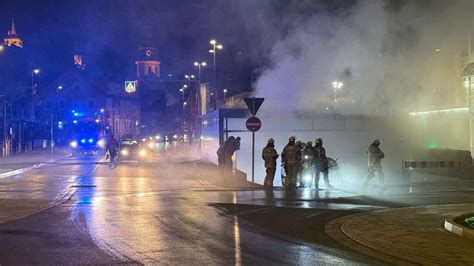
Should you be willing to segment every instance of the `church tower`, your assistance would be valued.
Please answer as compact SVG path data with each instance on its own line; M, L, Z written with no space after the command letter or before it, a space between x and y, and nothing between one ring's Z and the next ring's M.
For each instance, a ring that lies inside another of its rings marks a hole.
M5 45L9 47L12 46L19 47L17 48L22 48L23 46L23 42L19 37L17 34L15 25L14 20L12 17L12 22L10 31L8 31L8 35L7 36L4 40Z
M161 63L158 59L157 48L149 47L140 47L139 50L138 58L136 62L137 78L139 80L158 80L160 77L160 63Z

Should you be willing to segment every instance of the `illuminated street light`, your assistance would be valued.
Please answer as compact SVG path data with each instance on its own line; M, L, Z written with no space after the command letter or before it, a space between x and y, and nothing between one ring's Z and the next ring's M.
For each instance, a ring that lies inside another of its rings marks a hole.
M214 102L214 110L216 107L216 101L218 98L217 82L216 73L216 51L219 50L223 49L223 45L218 43L215 39L211 39L209 43L212 45L211 49L208 51L213 54L213 87L216 94L216 99Z
M226 96L226 95L228 91L229 90L225 89L223 90L224 98L225 100Z
M191 86L191 79L195 79L195 77L196 76L187 74L183 77L188 80L188 86L186 86L190 88Z
M337 101L338 91L342 88L344 84L342 82L338 81L333 81L332 83L334 95L334 112L336 112L337 108Z
M39 74L40 73L40 69L34 69L33 72L35 74Z

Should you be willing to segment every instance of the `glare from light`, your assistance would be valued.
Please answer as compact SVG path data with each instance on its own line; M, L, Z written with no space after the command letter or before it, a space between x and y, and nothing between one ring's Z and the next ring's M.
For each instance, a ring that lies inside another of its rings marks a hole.
M209 51L209 53L214 53L214 51L215 50L211 49L207 51Z
M208 64L206 62L202 62L201 64L202 66L206 66Z
M35 74L39 74L40 73L40 69L34 69L33 72Z
M121 154L125 156L129 155L128 154L128 150L124 149L122 151L121 149Z
M87 141L90 143L93 143L94 140L91 138Z
M62 90L63 88L63 86L59 85L58 88L58 90Z
M86 143L86 139L81 139L81 143Z
M156 139L158 140L162 138L161 137L160 135L156 135L155 138Z
M1 53L4 49L4 46L2 45L0 45L0 51Z
M154 149L154 143L150 142L149 144L148 142L148 148L152 149L153 147Z
M104 139L100 139L97 143L99 147L104 148L105 146L105 140Z
M100 110L101 113L104 113L105 111L102 107Z
M210 39L210 44L215 45L217 43L216 40L212 39L211 41Z
M464 111L469 111L469 107L461 107L457 108L445 109L426 111L414 112L409 112L408 114L412 116L419 115L425 115L443 113L455 112Z
M70 147L75 148L77 148L78 144L77 141L71 141L70 143Z
M223 92L226 93L229 91L226 89L224 89Z
M193 79L196 77L193 75L189 76Z
M146 157L146 151L144 150L140 150L139 152L140 156L144 157L145 155Z
M199 63L198 62L194 62L195 67L196 66L199 66Z
M178 139L178 135L173 135L173 139Z
M220 44L215 47L218 49L223 49L223 45Z
M76 124L79 122L77 120L73 120L73 123Z
M191 77L188 75L183 76L187 79Z

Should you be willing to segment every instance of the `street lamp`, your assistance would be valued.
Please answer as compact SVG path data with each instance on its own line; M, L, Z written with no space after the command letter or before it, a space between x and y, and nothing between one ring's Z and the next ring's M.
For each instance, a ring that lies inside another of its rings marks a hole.
M342 88L344 84L342 82L338 81L336 81L332 82L332 83L334 95L334 110L336 113L337 105L337 94L338 90L340 90Z
M191 83L190 85L191 82L191 79L193 79L196 77L193 75L186 74L184 77L188 80L188 87L191 87Z
M210 43L212 47L209 51L209 52L213 54L213 84L214 90L216 93L217 94L217 87L216 70L216 51L219 50L223 49L223 45L222 44L218 44L216 40L212 39L209 43ZM216 94L216 101L218 98L218 94L217 96Z
M204 62L196 62L198 61L194 62L194 66L198 67L198 74L199 90L201 86L201 69L202 67L206 67L207 65L207 63L203 61Z

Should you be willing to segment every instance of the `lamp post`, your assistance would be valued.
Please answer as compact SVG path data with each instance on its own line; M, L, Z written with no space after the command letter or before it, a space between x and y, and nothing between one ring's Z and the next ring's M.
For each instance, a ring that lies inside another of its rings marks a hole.
M195 79L195 77L196 76L187 74L183 77L185 77L186 80L187 78L188 84L189 89L191 86L191 79Z
M334 95L334 112L336 112L337 108L337 95L338 91L342 88L344 84L342 82L338 81L336 81L332 82L332 83Z
M201 68L207 66L207 63L203 61L204 62L200 62L196 61L195 63L194 61L194 66L198 67L198 87L196 91L196 94L198 106L198 113L200 113L200 109L199 111L200 105L200 100L199 102L200 97L198 96L201 88Z
M32 92L31 111L31 119L34 120L35 120L35 97L37 93L37 83L35 83L35 75L39 75L40 71L40 69L36 68L31 71L31 88Z
M226 95L228 91L229 90L225 89L223 90L224 100L226 99Z
M209 49L209 52L212 53L213 57L213 85L216 98L214 102L214 109L216 106L216 101L218 98L217 82L216 73L216 54L217 50L219 50L223 49L223 45L222 44L218 44L216 40L215 39L211 39L213 40L210 40L211 49Z

